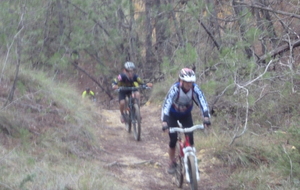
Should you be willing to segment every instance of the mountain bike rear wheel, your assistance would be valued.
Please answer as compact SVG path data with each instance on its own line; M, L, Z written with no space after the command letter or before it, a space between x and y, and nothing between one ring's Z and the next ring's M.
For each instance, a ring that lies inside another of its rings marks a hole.
M196 172L198 172L196 167L195 164L195 157L193 156L188 156L188 172L190 180L190 186L191 190L196 190L198 189L198 185L197 180Z
M134 135L135 140L139 141L140 140L141 132L141 123L140 110L138 104L134 104L133 108L134 110L132 114L133 114L132 117L132 124Z
M175 180L175 183L177 187L182 188L183 183L184 167L182 157L180 155L180 146L178 142L176 144L175 155L177 156L175 157L176 161Z

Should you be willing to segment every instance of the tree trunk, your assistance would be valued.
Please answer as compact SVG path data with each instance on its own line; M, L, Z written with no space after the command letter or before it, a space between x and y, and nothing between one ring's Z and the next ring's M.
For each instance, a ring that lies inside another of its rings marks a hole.
M156 41L155 47L156 55L156 60L159 65L163 62L162 58L165 56L171 57L170 53L168 50L167 38L166 29L168 26L167 15L165 14L169 12L164 11L162 7L163 7L169 3L164 0L157 0L156 3L157 14L156 19L155 25ZM156 64L155 66L153 62L153 67L156 68ZM173 15L173 12L170 13ZM179 36L181 36L180 33ZM161 67L159 66L158 66L159 68Z
M262 19L264 20L263 22L265 25L265 30L267 33L269 38L272 43L272 48L275 48L278 40L276 39L277 37L272 21L271 15L270 15L269 11L261 9L261 14L264 18ZM258 0L259 4L264 5L267 7L271 4L267 2L269 1L267 0Z
M150 78L152 75L152 71L153 65L155 61L154 56L152 50L152 29L153 29L151 21L151 12L153 0L146 0L145 3L145 12L146 16L145 21L145 31L146 37L145 42L146 54L144 67L144 78Z
M263 26L264 26L263 24L264 20L262 18L260 14L260 9L253 9L253 15L255 15L256 20L256 24L258 28L262 31L264 31L265 30ZM261 48L262 54L265 54L267 52L266 45L266 41L264 36L261 36L260 40L261 44Z
M217 39L220 39L220 26L217 19L218 17L215 7L216 7L217 3L216 1L206 0L207 7L209 8L209 12L210 12L208 20L209 30L215 40L218 41Z
M129 42L128 42L130 46L130 56L129 60L135 62L137 61L137 52L136 41L137 43L136 35L135 31L136 25L134 17L134 9L133 5L132 0L130 0L130 15L129 32Z
M62 5L60 0L58 0L56 1L57 5L58 15L59 31L59 35L60 37L63 36L64 29L63 14L63 10Z
M237 3L237 0L233 0L233 6L236 16L237 17L241 19L238 19L238 26L240 31L241 37L244 40L242 41L246 41L245 36L246 27L247 23L246 24L246 19L244 19L244 16L242 16L246 11L246 9L244 7ZM252 57L253 53L250 47L246 46L245 48L245 52L248 59ZM242 1L244 0L240 0Z

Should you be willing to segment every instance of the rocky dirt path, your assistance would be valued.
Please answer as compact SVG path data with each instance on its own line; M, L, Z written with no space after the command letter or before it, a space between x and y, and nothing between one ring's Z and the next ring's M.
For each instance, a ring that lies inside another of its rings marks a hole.
M106 153L101 156L101 160L114 177L132 190L173 190L178 189L174 183L174 177L166 172L168 157L167 151L168 147L168 135L161 132L160 111L160 107L146 106L146 105L141 108L141 114L143 118L142 123L141 141L138 142L134 140L133 134L126 131L124 124L120 123L119 116L119 110L101 110L101 114L103 115L105 122L105 126L99 131L101 140L101 148L105 150ZM205 158L205 151L198 151L198 156L201 160L199 166L201 173L201 180L199 183L199 189L207 190L216 189L224 189L221 185L225 178L224 175L228 172L222 171L221 167L218 171L211 169L213 158ZM184 183L183 190L188 190L189 188L187 183Z

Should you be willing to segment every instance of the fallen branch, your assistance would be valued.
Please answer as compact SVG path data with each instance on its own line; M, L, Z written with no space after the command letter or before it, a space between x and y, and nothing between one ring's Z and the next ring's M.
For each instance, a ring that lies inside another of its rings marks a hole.
M85 70L78 66L79 65L75 62L71 62L74 67L85 74L93 81L108 95L111 100L114 98L111 96L111 94L109 94L95 78L90 75Z
M241 2L235 2L238 4L253 8L261 9L267 11L269 11L274 13L279 14L296 18L300 19L300 15L292 13L282 11L278 10L274 10L274 9L268 7L264 7L252 4L249 4Z
M296 40L298 41L295 41L290 44L286 44L279 47L275 49L260 57L259 58L258 62L265 62L266 59L270 57L274 57L279 54L286 51L290 50L290 48L294 48L300 46L300 40Z

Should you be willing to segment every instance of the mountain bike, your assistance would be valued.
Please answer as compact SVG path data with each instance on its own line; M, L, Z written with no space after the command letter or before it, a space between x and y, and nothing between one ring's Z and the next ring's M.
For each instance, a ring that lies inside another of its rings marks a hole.
M185 173L185 178L188 183L189 183L191 190L197 190L198 188L198 181L200 181L200 175L198 171L198 163L196 153L196 149L190 145L189 138L189 137L185 135L184 134L185 138L183 141L182 137L184 133L192 132L198 129L204 129L204 125L195 125L189 128L182 128L182 124L178 121L177 122L179 127L163 127L163 130L169 129L169 132L172 133L178 132L178 139L176 144L175 163L176 161L175 180L176 185L180 188L182 188L184 176Z
M134 92L140 89L146 89L151 88L146 85L141 85L138 87L119 87L118 90L128 92L125 99L125 106L124 111L125 123L126 131L127 129L128 133L131 133L131 128L133 128L133 131L134 137L136 141L140 141L141 135L141 123L140 108L139 103L137 99L134 95Z

